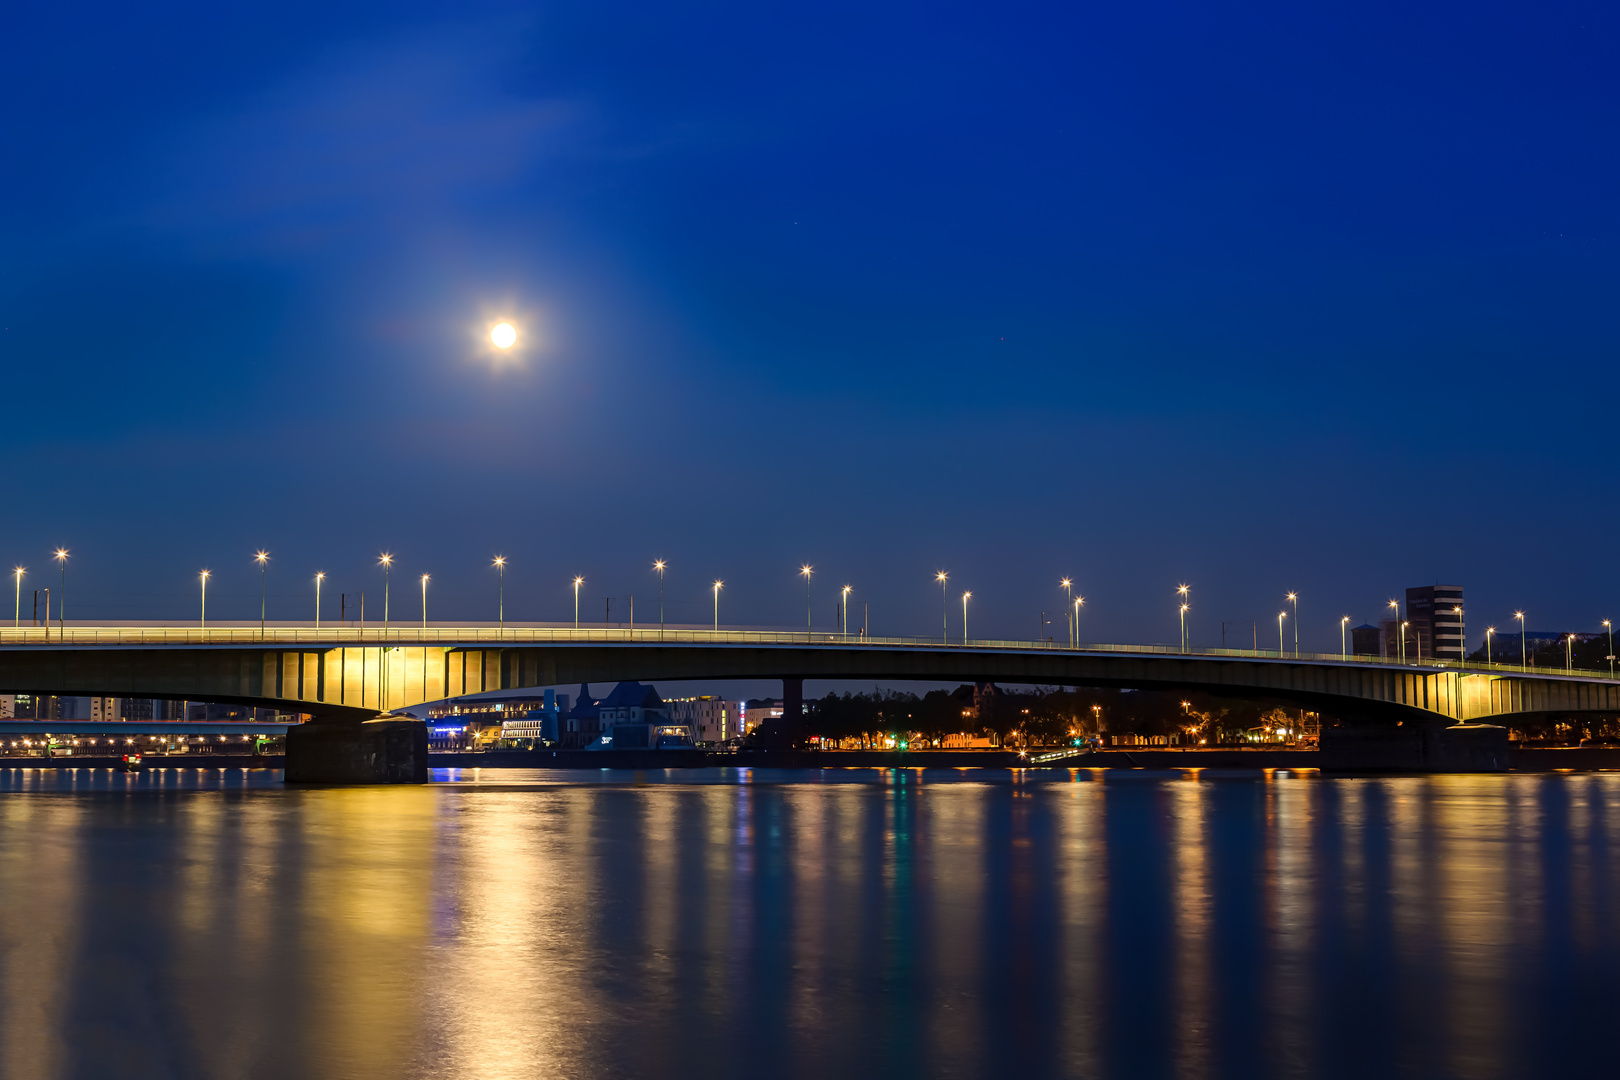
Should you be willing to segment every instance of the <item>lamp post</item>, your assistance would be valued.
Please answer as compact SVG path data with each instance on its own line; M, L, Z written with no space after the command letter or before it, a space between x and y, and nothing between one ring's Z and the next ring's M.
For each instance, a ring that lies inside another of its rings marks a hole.
M1065 589L1067 602L1066 607L1072 608L1072 582L1070 578L1062 578L1059 585ZM1069 624L1069 646L1073 647L1075 640L1075 627L1072 614L1066 611L1067 620Z
M1293 604L1293 610L1292 614L1295 619L1294 632L1294 656L1297 660L1299 657L1298 626L1299 628L1298 612L1298 598L1296 592L1289 592L1285 598Z
M266 584L265 575L266 565L269 558L268 553L260 549L255 556L255 561L259 564L261 571L261 640L265 638L266 618Z
M1457 615L1459 631L1459 666L1463 665L1467 658L1465 622L1463 609L1459 606L1454 606L1453 614ZM1438 645L1435 651L1438 660Z
M1524 670L1528 668L1527 651L1527 635L1525 617L1524 611L1517 611L1514 617L1518 621L1520 626L1521 646L1521 666Z
M1072 647L1078 648L1078 617L1079 611L1084 603L1083 597L1075 597L1072 603L1074 627L1074 642Z
M1403 621L1400 625L1401 641L1401 662L1405 664L1404 655L1404 648L1406 631L1410 622Z
M386 636L389 624L389 576L393 559L391 554L385 553L379 557L379 563L383 566L385 577L384 610L384 623L383 628Z
M425 573L420 577L421 589L421 598L422 628L424 632L427 628L426 595L426 590L430 575Z
M718 593L723 586L723 581L717 580L713 583L714 621L714 632L718 634Z
M211 572L206 569L200 572L201 596L200 628L205 631L206 629L206 587Z
M1346 630L1350 616L1343 616L1341 619L1341 661L1347 661L1347 653Z
M1178 587L1177 592L1182 601L1180 605L1181 651L1187 652L1187 640L1185 624L1185 615L1189 607L1188 601L1189 597L1189 585L1183 584Z
M807 642L811 640L812 631L811 598L811 580L813 572L813 567L807 564L801 567L800 574L805 577L807 588Z
M61 595L58 602L59 639L65 638L65 567L70 553L65 549L58 548L54 556L61 566Z
M16 603L14 621L14 626L20 629L20 582L25 573L25 568L19 566L14 569L14 573L16 588Z
M1573 658L1572 653L1575 636L1573 633L1566 636L1566 670L1572 674L1573 669Z
M579 627L579 590L584 580L582 576L577 576L573 579L574 605L574 628L576 631Z
M493 559L493 564L499 571L499 597L498 604L499 634L504 637L504 570L505 560L504 556L498 556Z
M1388 604L1394 611L1394 623L1399 633L1401 624L1400 617L1399 605L1397 600L1391 600ZM1401 639L1398 644L1397 655L1397 659L1404 659L1404 633L1401 633Z
M847 602L849 593L852 591L852 586L847 585L841 588L841 599L842 603L841 612L841 631L844 638L847 642L848 634L848 613Z
M315 615L314 626L317 633L320 626L321 589L324 578L324 572L318 572L315 576Z
M1612 625L1610 620L1604 619L1602 623L1608 633L1609 649L1608 659L1611 667L1611 679L1615 678L1615 665L1616 657L1614 653L1613 634Z
M1494 633L1494 627L1488 627L1486 633L1487 666L1492 665L1492 640Z
M942 644L948 643L948 634L947 630L948 618L947 614L948 608L948 601L946 597L946 583L948 575L943 571L936 573L936 580L941 584L942 596Z
M665 626L664 589L664 575L667 563L661 559L654 562L653 567L658 574L660 582L660 638L663 639Z
M968 640L967 621L967 613L968 601L973 593L966 591L962 595L963 621L963 645L965 646Z
M1287 612L1280 612L1278 618L1279 642L1279 659L1284 655L1284 622Z

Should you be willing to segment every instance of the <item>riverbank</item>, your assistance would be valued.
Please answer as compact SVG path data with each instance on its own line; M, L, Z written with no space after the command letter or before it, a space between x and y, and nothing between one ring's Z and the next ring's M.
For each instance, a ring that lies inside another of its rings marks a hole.
M1050 761L1035 760L1053 751L1035 752L1028 757L1005 750L850 751L628 751L606 752L577 750L497 751L478 753L437 753L430 755L429 768L666 769L729 767L756 768L1015 768L1192 769L1319 769L1317 751L1279 748L1225 748L1203 749L1143 748L1093 751ZM1537 772L1620 770L1620 748L1515 748L1510 751L1510 771ZM146 755L141 768L282 769L282 755L175 755ZM81 768L121 768L118 756L44 757L0 757L0 769Z

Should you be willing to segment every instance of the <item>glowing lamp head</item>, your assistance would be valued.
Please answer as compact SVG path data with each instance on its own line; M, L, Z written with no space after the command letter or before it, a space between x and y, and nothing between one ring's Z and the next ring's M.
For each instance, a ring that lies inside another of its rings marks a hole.
M64 560L69 556L69 552L65 549L57 549L53 556L60 561Z
M324 572L319 572L315 575L316 581L322 581L324 578Z
M812 566L808 565L801 566L800 574L807 577L811 576L813 572Z
M380 556L379 561L380 564L386 567L391 566L392 560L391 554L385 553Z
M653 565L654 569L660 572L664 571L666 567L666 562L663 560L657 560Z
M1286 593L1286 600L1293 601L1297 600L1297 594L1293 592Z
M504 556L496 556L493 561L493 565L497 567L504 567L506 561Z
M511 348L517 340L517 331L510 323L502 322L492 328L490 334L490 341L497 348L503 350Z
M256 553L255 557L255 561L263 565L269 558L268 553L261 550Z
M1060 580L1060 587L1069 588L1072 583L1071 579L1065 578Z

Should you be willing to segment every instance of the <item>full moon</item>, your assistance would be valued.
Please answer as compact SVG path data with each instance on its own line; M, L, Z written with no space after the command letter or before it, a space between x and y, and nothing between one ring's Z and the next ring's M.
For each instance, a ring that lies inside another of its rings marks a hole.
M503 322L493 328L490 335L490 340L495 347L506 350L515 344L517 333L515 328L508 323Z

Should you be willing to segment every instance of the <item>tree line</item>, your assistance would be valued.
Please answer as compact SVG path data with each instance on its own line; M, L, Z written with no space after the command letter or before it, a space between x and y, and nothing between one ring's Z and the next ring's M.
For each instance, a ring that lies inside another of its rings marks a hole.
M1300 708L1276 699L1225 700L1206 693L1057 687L1012 688L961 686L953 691L938 689L922 694L876 688L871 692L832 694L805 702L808 734L869 749L903 741L919 746L936 745L946 736L960 733L989 737L1002 746L1060 746L1101 735L1180 736L1209 746L1245 742L1251 729L1299 725Z

